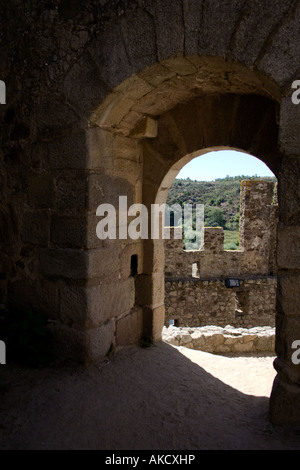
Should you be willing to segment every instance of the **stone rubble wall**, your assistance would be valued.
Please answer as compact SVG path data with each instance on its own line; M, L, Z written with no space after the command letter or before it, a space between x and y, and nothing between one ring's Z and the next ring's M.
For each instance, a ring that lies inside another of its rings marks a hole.
M240 280L240 287L227 288L224 280L175 279L165 279L165 325L168 326L171 319L179 326L199 327L211 324L223 327L230 324L236 327L250 328L256 326L275 326L276 296L277 281L275 277L266 277Z
M219 354L255 354L259 353L275 355L275 328L267 326L263 327L257 327L248 329L242 328L235 328L228 324L225 328L214 326L210 326L194 328L179 328L172 326L168 328L164 327L163 332L162 339L169 344L176 346L182 346L190 349L199 350L210 353Z

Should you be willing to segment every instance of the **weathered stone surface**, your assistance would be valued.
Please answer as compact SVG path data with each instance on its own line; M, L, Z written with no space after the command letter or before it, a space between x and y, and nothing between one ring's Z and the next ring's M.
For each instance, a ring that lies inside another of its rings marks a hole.
M290 87L290 91L289 96L283 98L281 102L280 111L280 126L279 141L281 150L287 155L293 155L298 156L300 152L299 153L300 116L300 105L297 105L292 102L292 95L296 89L292 89L292 81Z
M70 327L62 323L57 321L50 324L49 328L52 333L53 339L53 351L56 357L60 358L65 361L71 360L80 363L84 363L88 361L89 355L89 351L88 351L86 334L83 330L79 330Z
M65 135L57 137L53 140L47 143L47 164L50 169L61 169L65 168L74 169L84 169L88 167L87 162L87 154L86 135L84 131L75 133L70 131L65 131Z
M282 21L282 16L281 18L282 24L280 28L275 30L275 34L272 38L272 42L268 50L264 56L260 64L261 69L274 78L274 80L281 84L286 83L297 71L299 67L300 52L298 47L299 27L300 10L296 3L294 5L294 9L290 14L287 21Z
M50 229L50 218L49 213L42 211L38 212L24 214L22 230L22 242L30 244L36 244L40 246L47 246L49 241Z
M95 169L100 168L108 171L112 168L113 156L114 153L113 149L114 141L114 137L112 133L104 130L97 127L92 127L87 130L86 137L87 144L88 150L88 161L87 166L91 169Z
M55 206L58 211L71 211L76 213L86 210L87 202L88 184L87 175L82 171L68 170L64 170L64 172L60 172L55 180L55 194L56 202Z
M201 27L203 11L203 0L191 0L187 2L183 2L184 17L185 19L184 23L185 27L185 41L184 45L185 49L185 55L196 54L198 53L199 33Z
M134 309L125 317L118 320L116 326L116 345L120 347L121 346L127 346L132 344L136 344L141 338L143 330L143 322L142 318L143 316L142 309Z
M60 278L82 279L86 278L87 274L88 254L82 250L45 248L41 250L40 257L41 266L43 274L47 277Z
M279 194L278 194L280 213L280 221L287 226L300 224L300 187L299 182L300 172L299 157L291 157L285 156L283 159L283 167L280 175Z
M163 328L163 341L176 346L182 346L193 349L218 354L250 353L254 354L261 353L268 353L275 356L275 328L267 327L258 327L249 329L241 328L235 328L231 326L227 326L223 328L215 326L198 327L194 328L179 328L172 326L173 327Z
M94 110L95 103L101 103L106 95L106 91L103 87L99 86L100 78L100 72L97 65L89 54L83 54L80 58L69 70L65 77L63 82L60 87L60 92L68 101L76 111L76 113L80 115L82 119L89 117Z
M145 9L137 9L131 13L130 18L123 17L121 20L121 29L126 51L130 58L130 63L134 65L135 69L139 71L150 65L152 65L156 58L156 42L157 38L156 33L156 27L154 17L146 12Z
M89 329L86 333L87 342L88 356L89 360L93 362L101 359L108 354L110 350L114 345L115 323L115 321L110 321L96 328Z
M277 257L278 267L286 269L300 269L300 226L287 227L280 224L278 228L278 240Z
M280 0L269 0L262 2L259 0L254 0L246 5L245 13L242 17L235 35L233 47L233 51L235 55L241 62L248 63L254 63L258 57L268 37L272 32L278 23L278 19L282 17L288 10L292 4L291 0L284 2ZM253 35L253 31L255 31L255 35Z
M199 33L199 46L198 50L199 54L204 53L210 55L220 54L225 55L228 51L233 32L242 10L246 2L237 0L233 1L219 1L217 4L212 0L204 2L203 17Z
M299 316L299 298L298 298L300 290L300 279L298 274L294 272L288 273L284 272L279 274L278 279L278 288L277 295L280 311L283 312L287 316Z
M276 269L275 262L276 240L276 233L278 217L277 206L273 204L275 187L273 182L248 180L242 182L241 195L240 222L240 249L235 251L224 251L224 238L223 229L219 227L204 227L202 237L200 250L183 251L183 241L174 238L175 230L171 228L169 239L165 240L166 253L165 266L167 277L192 277L192 263L197 263L199 279L210 279L259 275L275 274Z
M67 216L54 215L51 219L51 241L56 245L60 247L71 248L84 248L86 245L86 240L87 222L85 217Z
M84 327L87 323L88 306L87 295L86 289L76 286L78 287L65 287L60 290L60 317L63 323L71 327L79 328L80 327Z
M32 177L29 184L28 195L29 203L31 207L38 208L52 208L54 201L54 185L53 178L47 173L42 173L36 175Z
M101 78L109 87L113 88L127 78L133 73L133 68L125 48L125 45L122 37L120 25L116 24L108 28L101 34L95 40L91 46L91 54L96 63L99 64L99 69L101 72ZM101 47L103 43L107 44L106 48ZM112 75L111 70L115 70Z
M119 196L127 196L127 211L134 202L134 187L126 178L126 174L123 173L123 178L119 176L115 177L103 174L103 172L98 172L89 175L88 180L89 185L88 192L88 208L95 214L98 206L101 204L112 204L117 211L119 207Z
M113 286L110 284L102 284L87 288L88 314L88 319L91 324L98 325L110 318L118 318L130 312L134 305L135 300L134 293L134 279L132 278L127 279L129 280L116 282Z
M40 259L43 274L48 277L71 279L77 279L96 278L104 280L112 279L117 280L118 278L119 268L118 264L119 258L116 250L102 248L90 250L45 248L41 250Z
M300 407L300 387L295 385L289 384L282 380L280 376L277 375L274 382L271 394L270 403L270 418L272 423L276 425L299 425Z
M61 136L63 129L67 128L71 130L78 128L79 123L78 120L78 116L70 106L63 101L62 97L58 94L57 95L50 93L42 98L36 115L37 129L39 136L45 138L51 138L55 135Z
M8 295L11 300L7 305L12 308L24 309L27 304L35 311L42 313L52 320L59 320L59 286L54 282L47 280L31 280L27 279L25 280L18 280L8 284Z
M184 44L184 27L182 19L182 5L180 0L174 0L171 5L167 2L161 2L157 0L155 2L156 27L158 58L161 61L169 57L183 54Z
M1 79L6 82L7 104L0 106L1 132L0 168L1 276L3 302L13 301L14 292L6 287L18 280L28 287L30 297L39 283L52 276L53 296L57 303L57 289L69 288L72 282L115 283L126 274L119 266L122 249L113 243L104 250L73 250L82 243L80 230L73 239L58 233L64 216L73 217L81 214L87 218L88 227L93 227L89 217L101 202L117 204L120 193L129 196L130 202L145 201L148 206L155 201L167 172L189 155L218 146L242 149L261 158L279 176L281 219L286 228L280 234L279 264L284 269L293 269L293 276L298 277L299 173L297 160L298 108L290 108L289 97L291 81L299 78L299 4L291 0L270 2L227 0L222 1L140 0L136 2L91 1L87 2L40 2L33 0L28 3L6 2L1 21ZM97 357L110 347L115 326L112 320L93 333L57 323L57 333L71 358ZM130 145L119 146L120 154L115 154L114 138L129 135L145 117L159 122L157 136L146 142L140 141L143 148L141 154L129 152ZM39 254L39 248L29 243L31 222L22 227L23 216L32 210L50 209L53 220L53 240L48 243L44 233L33 230L31 240L39 244L52 243ZM155 297L147 284L144 302L140 293L145 323L149 322L157 339L164 306L144 304ZM296 312L291 297L295 295L297 281L291 288L285 280L281 285L280 314ZM278 321L278 350L287 369L286 351L293 324ZM157 273L163 272L163 262L146 247L143 262L151 284L153 267ZM287 398L294 409L298 421L300 416L296 394ZM241 262L251 275L253 263L243 254ZM237 259L225 254L223 260L228 270ZM113 135L100 136L93 127L98 125ZM240 297L247 307L256 303L249 293L248 301ZM51 303L46 300L48 315L51 316ZM266 271L268 275L275 265L272 261ZM258 249L261 241L256 235L255 244ZM31 253L24 262L25 252L30 249ZM280 149L278 143L278 132L281 128ZM267 264L259 265L260 275ZM189 291L186 299L189 304L192 296ZM157 310L157 329L153 326ZM283 397L289 387L283 386ZM86 138L81 129L88 129ZM278 418L284 420L284 411Z

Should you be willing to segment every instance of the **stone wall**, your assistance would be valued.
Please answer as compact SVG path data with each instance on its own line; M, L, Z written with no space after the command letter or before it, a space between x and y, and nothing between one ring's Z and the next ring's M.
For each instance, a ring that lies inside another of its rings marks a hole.
M168 325L171 319L179 326L189 326L194 327L198 326L213 325L224 326L228 324L235 326L243 326L247 328L266 325L275 326L276 296L277 281L275 277L264 277L253 279L240 279L240 287L226 288L224 280L175 279L166 279L165 286L165 306L166 310L165 325Z
M276 188L276 183L250 180L242 182L241 189L240 233L240 248L235 251L224 251L224 236L222 228L205 227L202 234L202 244L200 250L194 251L185 251L182 246L182 240L174 239L174 229L171 239L165 241L166 253L165 282L165 298L166 314L165 322L167 326L172 318L178 326L201 326L211 324L222 326L229 324L236 326L252 327L256 326L275 325L276 297L277 280L275 255L276 251L276 236L278 212ZM229 278L237 278L239 282L239 287L227 288L225 280Z
M163 329L163 340L166 342L175 346L182 346L188 348L216 354L227 354L231 355L244 354L266 354L275 355L275 328L269 327L256 327L248 329L240 328L235 328L228 325L224 328L213 326L209 326L197 328L183 328L171 327Z
M6 105L0 106L0 192L0 300L13 308L19 304L31 303L55 322L61 348L60 356L85 361L101 358L121 337L128 344L125 333L131 330L130 341L137 342L143 333L160 340L164 314L163 277L164 273L163 250L159 244L97 240L95 207L103 202L115 205L120 195L128 195L128 202L143 202L147 207L162 200L174 178L183 165L202 152L218 148L240 149L261 158L278 177L280 213L277 256L278 272L276 343L276 368L278 372L271 399L271 417L274 422L300 422L300 368L291 361L293 341L300 338L299 294L300 278L300 168L299 164L300 108L291 101L292 82L299 78L299 34L300 5L293 0L260 2L230 0L222 2L190 0L91 0L87 2L51 0L13 0L1 3L1 78L6 84ZM130 279L130 257L138 255L138 279ZM260 270L272 265L261 258Z
M203 227L201 250L191 251L184 251L182 240L174 238L174 228L170 228L170 239L165 241L166 252L165 257L165 271L166 277L192 277L192 264L197 264L198 275L200 279L211 279L238 276L247 276L276 274L276 237L278 218L277 191L277 184L272 182L250 180L241 182L240 227L240 245L238 251L224 250L224 235L222 227Z

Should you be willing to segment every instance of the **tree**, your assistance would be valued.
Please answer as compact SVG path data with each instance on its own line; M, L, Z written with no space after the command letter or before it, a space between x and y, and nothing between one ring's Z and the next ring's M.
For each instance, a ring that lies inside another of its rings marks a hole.
M225 228L226 222L223 212L220 208L208 208L205 215L205 225L208 226L217 227L221 227Z

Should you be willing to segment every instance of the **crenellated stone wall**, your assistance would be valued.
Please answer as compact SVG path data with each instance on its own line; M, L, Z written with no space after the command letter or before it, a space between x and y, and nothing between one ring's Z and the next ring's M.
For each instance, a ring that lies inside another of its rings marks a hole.
M166 326L173 319L177 325L184 326L224 325L243 326L249 328L256 326L275 325L276 297L277 280L276 275L276 235L278 214L277 195L277 184L270 182L249 180L241 183L240 230L240 246L238 251L224 251L224 237L223 228L215 227L204 227L202 234L202 244L199 251L184 251L182 241L174 238L174 228L172 238L165 242L166 251L165 288ZM239 279L239 287L226 287L227 278Z

